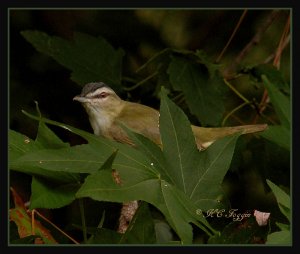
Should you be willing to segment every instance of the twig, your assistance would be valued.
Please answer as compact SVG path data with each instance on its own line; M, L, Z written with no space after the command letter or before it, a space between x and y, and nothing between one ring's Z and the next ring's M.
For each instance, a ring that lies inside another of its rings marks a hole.
M76 244L79 244L79 242L78 242L70 236L63 231L53 223L41 214L36 210L33 210L32 213L33 215L34 212L47 222L56 229L68 238L73 242Z
M273 63L273 64L278 70L280 67L280 61L283 49L284 43L285 40L289 33L290 27L290 14L287 19L287 21L282 35L278 46L276 51Z
M286 41L289 41L290 20L290 15L289 15L281 37L279 42L278 46L274 55L273 66L275 66L278 70L280 67L280 61L283 49L284 49L286 45L285 44ZM253 123L256 123L259 115L263 114L262 113L265 109L268 102L269 102L269 98L267 89L265 87L264 92L261 101L259 105L259 114L255 115L254 120L253 118Z
M156 76L157 74L158 76L158 72L157 71L155 72L144 79L133 86L132 87L124 88L125 91L131 91L137 88L141 85L145 83L149 80Z
M234 29L234 30L231 35L227 43L218 57L215 62L218 63L219 63L221 59L228 47L236 33L240 26L247 12L247 10L244 10L237 24Z
M275 53L273 53L269 55L263 62L263 64L266 64L273 60L275 56ZM290 41L290 35L288 35L285 39L283 43L282 50L284 50L289 43Z
M253 36L251 40L243 49L235 59L231 65L226 69L225 68L224 75L225 77L229 76L229 75L249 52L252 47L260 42L262 36L267 29L272 23L275 19L280 11L276 10L273 10L268 16L265 21L259 28L257 31L257 33Z

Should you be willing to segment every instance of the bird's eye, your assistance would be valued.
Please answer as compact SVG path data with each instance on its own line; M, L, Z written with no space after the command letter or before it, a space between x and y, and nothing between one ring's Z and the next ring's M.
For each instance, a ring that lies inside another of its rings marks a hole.
M97 98L106 98L108 95L108 93L104 92L101 93L94 96Z

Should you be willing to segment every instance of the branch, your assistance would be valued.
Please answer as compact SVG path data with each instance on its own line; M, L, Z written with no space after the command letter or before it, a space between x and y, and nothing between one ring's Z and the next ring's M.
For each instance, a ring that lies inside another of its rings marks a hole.
M264 23L263 22L259 28L258 27L257 33L253 36L251 40L243 49L235 59L232 63L224 72L224 76L227 79L231 72L232 73L236 68L236 67L249 52L252 47L256 45L260 42L262 36L275 19L279 13L281 11L275 10L273 10L267 17Z

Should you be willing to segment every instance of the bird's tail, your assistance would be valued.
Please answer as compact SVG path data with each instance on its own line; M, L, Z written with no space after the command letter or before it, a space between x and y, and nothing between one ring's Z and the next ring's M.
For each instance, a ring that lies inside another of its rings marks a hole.
M243 134L254 133L262 131L266 129L268 125L266 124L257 124L255 125L245 125L230 127L224 127L208 128L193 126L192 127L193 132L196 139L197 145L199 149L203 149L206 148L218 139L240 132Z

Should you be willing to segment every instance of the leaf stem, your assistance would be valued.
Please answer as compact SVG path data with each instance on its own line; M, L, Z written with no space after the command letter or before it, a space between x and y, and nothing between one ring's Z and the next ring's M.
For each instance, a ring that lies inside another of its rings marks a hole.
M225 126L225 124L228 118L232 115L237 111L241 109L243 107L247 105L249 105L249 103L247 102L246 102L242 103L242 104L235 108L227 114L223 120L221 125L224 126Z
M224 78L224 80L223 78L225 84L239 97L245 102L248 104L251 104L251 102L245 97L235 88Z
M82 226L83 233L84 243L87 244L87 231L85 217L84 210L83 199L81 198L77 201L79 201L80 213L81 214Z
M135 89L141 85L145 83L149 80L154 77L159 73L157 71L155 72L144 79L133 86L128 88L124 88L125 91L131 91Z

